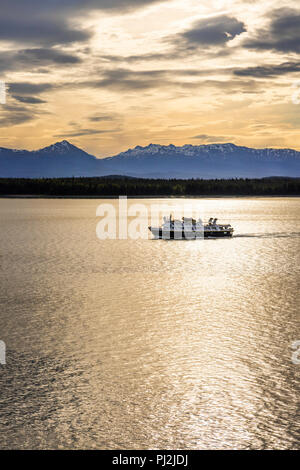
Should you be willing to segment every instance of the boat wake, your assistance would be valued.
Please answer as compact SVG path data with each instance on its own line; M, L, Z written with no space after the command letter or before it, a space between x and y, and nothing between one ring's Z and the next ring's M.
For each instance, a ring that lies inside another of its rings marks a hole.
M239 234L233 235L233 238L299 238L300 236L300 232L275 232L271 233L259 233Z

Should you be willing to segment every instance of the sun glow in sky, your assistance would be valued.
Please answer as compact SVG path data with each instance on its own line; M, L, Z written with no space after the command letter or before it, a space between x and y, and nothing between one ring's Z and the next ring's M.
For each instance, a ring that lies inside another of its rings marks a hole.
M7 104L0 104L0 147L36 149L50 144L58 140L66 139L99 157L115 154L130 147L154 143L175 145L231 142L236 144L257 147L289 147L300 149L300 43L300 0L165 0L63 0L59 2L34 0L0 0L0 80L7 84Z

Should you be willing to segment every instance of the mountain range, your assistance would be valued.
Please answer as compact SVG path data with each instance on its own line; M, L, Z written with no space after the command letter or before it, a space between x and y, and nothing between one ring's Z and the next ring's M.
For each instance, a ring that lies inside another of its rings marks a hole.
M205 179L218 178L233 178L237 177L250 178L258 178L270 176L285 176L300 177L300 152L290 149L257 149L239 146L230 143L205 145L188 145L180 146L151 144L145 147L138 146L112 157L97 158L64 140L39 150L33 151L0 148L0 177L36 178L45 177L85 177L115 175L155 178L201 178Z

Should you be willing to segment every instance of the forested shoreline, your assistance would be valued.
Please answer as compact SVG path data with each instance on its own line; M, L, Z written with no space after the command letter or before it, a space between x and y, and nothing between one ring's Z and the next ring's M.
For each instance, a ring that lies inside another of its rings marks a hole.
M210 180L198 179L146 179L117 176L115 177L49 178L34 179L12 178L0 178L0 196L46 196L53 197L57 196L66 197L98 197L105 196L117 197L121 195L146 197L155 196L175 196L179 197L188 196L287 196L300 196L300 178L273 177L258 179L245 179L241 178L229 179L214 179Z

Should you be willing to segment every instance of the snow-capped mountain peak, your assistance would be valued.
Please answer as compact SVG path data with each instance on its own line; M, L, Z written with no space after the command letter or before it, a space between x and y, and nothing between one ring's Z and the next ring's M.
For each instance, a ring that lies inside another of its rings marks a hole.
M57 142L51 145L41 149L36 152L51 152L61 154L70 152L72 150L81 150L79 149L70 143L66 140L62 140L64 141Z
M118 175L161 178L231 178L240 177L255 178L271 176L300 176L300 152L289 149L276 149L272 148L258 149L239 146L232 143L220 143L204 145L197 145L187 144L182 146L151 144L144 147L137 146L112 157L99 159L87 153L66 140L63 140L37 151L20 151L9 149L0 149L0 177L30 177L89 176Z

